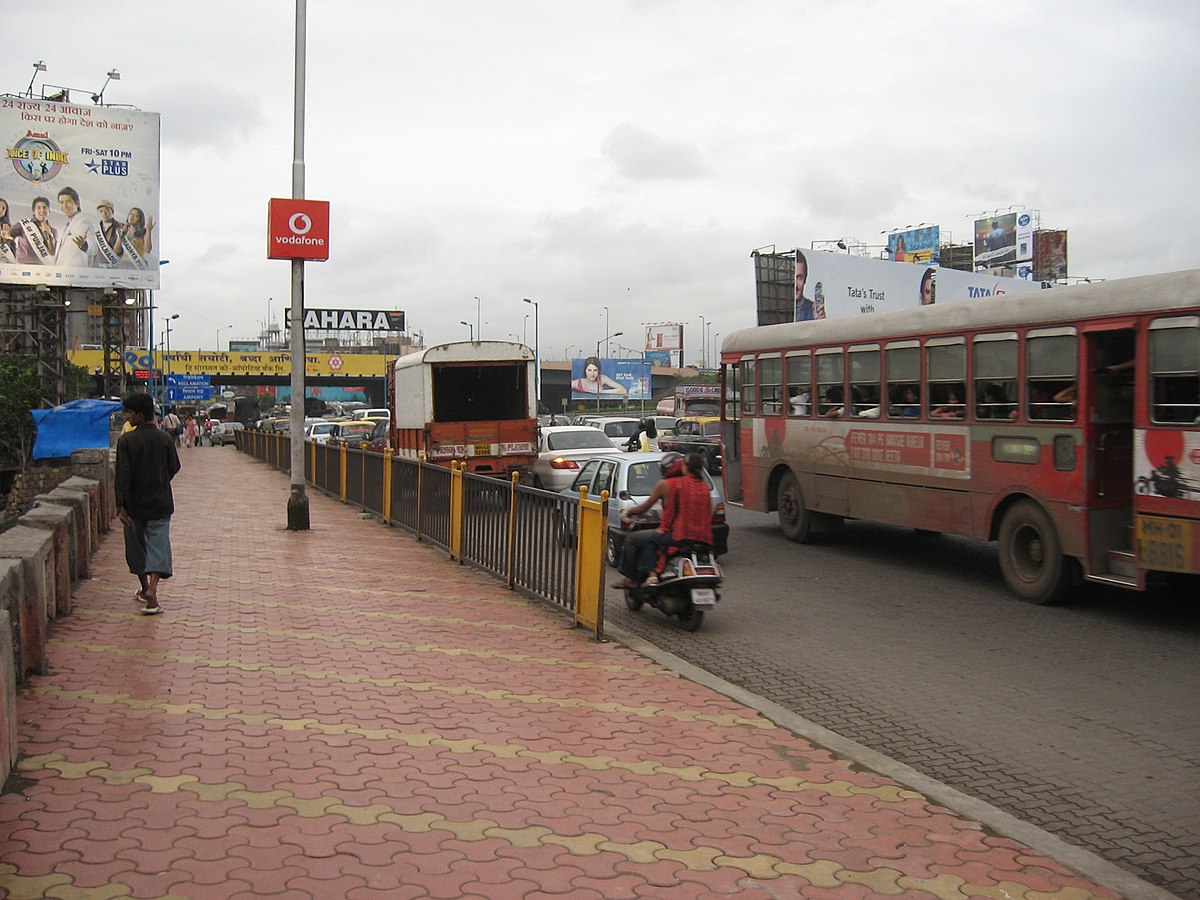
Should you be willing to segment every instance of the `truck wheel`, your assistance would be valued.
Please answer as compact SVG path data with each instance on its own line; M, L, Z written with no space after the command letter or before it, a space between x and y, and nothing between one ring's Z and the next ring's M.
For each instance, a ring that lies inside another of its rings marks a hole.
M1041 605L1053 604L1061 600L1072 587L1074 570L1074 561L1064 557L1054 524L1043 508L1032 500L1021 500L1013 505L1004 515L998 536L1000 565L1007 585L1019 598Z
M783 475L778 488L776 498L777 511L781 529L788 540L798 543L806 543L812 535L812 515L806 507L801 489L793 473L789 471Z

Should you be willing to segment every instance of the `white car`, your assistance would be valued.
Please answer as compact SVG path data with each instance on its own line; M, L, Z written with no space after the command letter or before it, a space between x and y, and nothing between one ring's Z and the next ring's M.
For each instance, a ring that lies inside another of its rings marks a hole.
M309 425L305 431L305 438L316 443L326 443L338 422L334 421L320 420Z
M532 480L535 487L557 492L569 486L578 474L583 464L594 457L611 454L613 450L612 442L599 429L589 426L549 426L540 429L538 435L538 457L532 467Z
M640 420L632 417L609 417L596 422L595 426L603 431L610 440L613 447L624 450L630 438L638 433L640 429Z
M365 419L386 419L390 421L390 410L382 408L362 408L354 411L351 417L354 421Z

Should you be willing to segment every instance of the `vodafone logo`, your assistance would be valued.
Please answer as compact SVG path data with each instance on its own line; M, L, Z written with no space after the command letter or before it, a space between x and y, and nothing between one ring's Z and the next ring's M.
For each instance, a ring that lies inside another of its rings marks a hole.
M325 201L315 201L300 199L276 199L269 200L269 224L268 257L274 259L327 260L329 256L329 203Z
M305 213L299 212L293 214L288 221L289 230L295 235L305 235L312 229L312 219Z

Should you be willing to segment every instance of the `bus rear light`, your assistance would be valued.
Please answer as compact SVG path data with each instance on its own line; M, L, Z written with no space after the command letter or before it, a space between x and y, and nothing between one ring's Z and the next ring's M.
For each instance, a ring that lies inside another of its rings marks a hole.
M556 457L550 461L549 465L552 469L561 470L575 470L579 469L579 465L575 460Z

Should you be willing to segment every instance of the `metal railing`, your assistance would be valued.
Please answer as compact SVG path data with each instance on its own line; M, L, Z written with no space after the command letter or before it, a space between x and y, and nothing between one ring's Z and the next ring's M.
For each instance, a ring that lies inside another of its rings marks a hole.
M324 444L305 442L305 480L323 492L380 517L384 521L448 551L452 559L475 566L503 580L508 588L549 602L572 613L577 622L594 631L598 639L603 636L604 550L607 539L607 493L598 500L576 498L520 485L515 474L509 482L466 472L465 463L447 466L356 449L344 444ZM248 430L235 433L235 447L283 472L290 467L290 436L284 433Z

